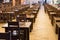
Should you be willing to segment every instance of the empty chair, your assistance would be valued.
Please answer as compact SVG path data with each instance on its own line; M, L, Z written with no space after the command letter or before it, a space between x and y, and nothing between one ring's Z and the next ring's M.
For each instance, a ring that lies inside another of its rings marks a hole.
M19 22L16 22L8 21L8 27L19 27Z
M5 32L7 33L0 33L0 40L11 40L11 36L10 32Z
M5 22L9 21L9 14L7 13L3 13L3 17L4 21Z
M18 16L17 14L16 20L22 22L26 22L26 14L19 14Z
M8 27L6 32L11 32L11 38L12 40L16 40L19 39L20 40L20 33L19 22L8 22Z
M9 15L10 18L9 19L11 22L14 18L15 20L15 16L14 12L10 12Z

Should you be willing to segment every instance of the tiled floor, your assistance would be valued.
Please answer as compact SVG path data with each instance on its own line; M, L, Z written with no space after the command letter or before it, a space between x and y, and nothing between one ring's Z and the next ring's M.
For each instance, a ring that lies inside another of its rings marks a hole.
M30 40L57 40L57 37L53 29L55 28L53 27L52 26L50 22L49 18L47 14L45 14L43 6L42 6L38 14L36 21L34 25L34 27L31 33L30 34ZM4 32L4 29L2 27L1 29L2 25L6 24L4 23L0 23L0 32Z
M51 23L47 14L45 14L43 6L41 6L41 8L39 12L35 23L33 27L34 27L32 32L30 34L30 40L57 40L57 37L53 29L55 27L52 27Z

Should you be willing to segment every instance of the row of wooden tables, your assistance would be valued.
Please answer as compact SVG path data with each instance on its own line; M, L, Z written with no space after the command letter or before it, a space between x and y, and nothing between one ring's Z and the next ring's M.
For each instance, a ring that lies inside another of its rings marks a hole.
M49 16L52 24L54 27L56 35L57 33L58 35L58 40L60 40L60 7L57 6L59 5L53 5L47 4L50 5L52 9L50 9L54 11L53 12L49 11L51 12L47 14L51 14ZM47 5L47 7L48 7L48 6ZM49 8L50 8L50 7L49 6Z
M7 22L8 20L11 20L16 17L19 13L21 13L29 8L29 5L25 5L23 8L22 6L10 7L10 9L9 8L6 9L8 11L0 12L0 20L1 20L0 22ZM2 10L1 11L2 11ZM10 10L10 11L9 10Z
M27 22L23 23L24 22L19 22L19 27L20 33L23 33L21 34L20 35L20 39L23 40L29 40L29 36L32 25L32 23L31 22ZM19 28L17 27L8 27L8 23L7 22L4 26L3 24L3 28L5 28L5 32L12 31L12 30L15 31L17 31L15 30ZM12 36L16 38L12 38L12 40L17 40L16 35L15 37L14 35Z
M10 38L11 37L12 37L11 40L18 40L16 39L21 40L29 40L29 33L32 31L33 27L33 23L35 23L35 20L37 16L37 14L39 10L40 6L39 6L35 9L32 8L32 11L30 7L28 10L25 10L29 12L24 13L26 12L21 12L26 14L26 19L30 21L20 22L19 23L19 27L14 26L16 27L13 26L9 27L9 22L2 26L4 27L1 28L5 28L5 32L10 32L11 34ZM13 22L17 22L17 16L15 16L15 19L11 20ZM31 13L29 13L30 10ZM19 11L19 13L18 16L20 13ZM17 9L16 11L18 11ZM12 34L13 32L13 36ZM18 35L16 35L17 33ZM18 33L19 33L20 34L18 34Z

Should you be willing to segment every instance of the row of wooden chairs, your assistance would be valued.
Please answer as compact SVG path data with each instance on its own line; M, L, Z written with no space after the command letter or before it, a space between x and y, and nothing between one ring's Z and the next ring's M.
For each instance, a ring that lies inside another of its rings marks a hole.
M15 16L14 13L0 13L0 22L5 22L10 21L15 18L13 17Z
M6 35L6 38L4 38L4 39L6 39L6 40L17 40L18 39L18 40L29 40L29 33L28 32L30 31L27 29L27 31L26 31L26 28L24 28L24 30L23 29L21 31L19 27L19 22L26 22L27 20L26 19L27 17L26 15L30 15L33 14L34 16L33 11L36 11L36 16L39 10L39 7L37 8L36 9L38 9L38 10L35 10L35 7L34 8L30 8L25 11L23 13L20 13L16 17L17 22L11 22L11 21L8 21L8 26L9 27L8 30L5 30L6 32L9 32L9 34L8 35ZM0 38L0 39L3 39L3 37L5 37L5 35L4 34L7 34L5 33L3 34L2 32L2 35L0 34L0 35L3 36L2 38ZM20 33L20 32L24 32L24 36L23 33ZM22 38L22 36L21 35L23 35L24 37ZM31 29L33 24L31 25ZM33 20L30 18L30 20ZM15 26L15 28L13 28ZM16 33L14 34L14 32ZM27 32L27 33L25 33L25 32ZM9 35L9 37L7 37ZM21 37L22 39L20 39ZM12 26L12 25L14 25ZM25 34L27 34L25 35ZM32 10L31 9L32 9ZM27 11L27 12L26 11ZM6 16L7 16L7 15ZM11 28L10 27L11 27ZM30 27L29 27L30 28ZM7 28L6 28L7 29ZM4 35L4 36L3 35ZM27 37L27 38L26 38Z
M7 29L5 33L0 33L0 39L3 40L21 40L20 37L21 39L20 34L19 23L20 22L14 22L8 21L8 27L13 27ZM15 25L17 27L13 28ZM11 30L10 31L10 29L11 29ZM17 34L14 34L15 33Z
M49 17L51 20L52 25L53 25L52 20L52 15L54 15L57 9L46 3L44 4L45 12L48 13Z
M36 8L34 7L34 8L33 7L28 9L28 10L26 10L25 12L21 13L19 15L17 15L17 20L22 21L18 19L23 19L25 22L27 18L27 15L30 15L31 16L31 15L34 15L34 18L36 18L39 10L39 7ZM35 9L37 9L36 11ZM35 12L35 13L34 13ZM35 19L34 19L35 20Z
M21 28L19 28L19 22L25 22L28 21L26 19L29 19L30 20L30 22L33 22L33 20L32 19L34 19L34 18L27 18L27 16L26 15L32 15L32 14L34 15L37 16L37 14L39 10L39 6L38 7L29 8L29 6L25 6L26 9L23 8L23 9L21 10L22 12L20 12L20 9L19 9L20 7L16 7L19 10L18 13L14 13L14 12L13 13L8 13L7 12L5 13L5 12L1 13L0 14L2 18L0 18L6 20L8 19L8 20L16 19L16 22L8 21L8 28L6 26L5 33L0 33L0 39L6 39L6 40L29 40L29 32L34 28L32 26L33 24L31 24L31 27L29 27L30 28L30 30L26 28L23 28L22 30L20 30ZM23 35L23 37L20 36ZM36 13L35 15L34 12ZM23 11L23 9L25 10ZM36 8L37 10L35 10ZM14 28L14 26L16 27ZM28 30L26 31L26 29ZM6 18L5 17L6 16ZM6 29L8 29L6 30ZM23 29L25 29L23 30ZM7 32L9 32L7 33ZM23 32L25 32L23 33ZM34 11L34 12L33 12ZM36 11L36 12L35 12ZM17 15L16 15L17 14ZM4 17L4 18L3 18ZM8 17L8 18L7 17ZM7 18L7 19L6 19ZM31 20L32 20L32 21ZM26 33L27 32L27 33ZM2 37L1 37L2 36ZM27 37L27 38L26 38ZM21 39L22 38L22 39Z
M46 4L44 5L45 9L45 11L49 11L47 10L46 9L50 8L50 9L54 11L52 12L50 11L49 13L47 12L49 15L49 17L53 26L54 26L55 32L57 35L58 33L58 40L60 40L60 26L59 28L60 24L60 11L59 13L60 10L55 6L59 6L58 5L54 5ZM47 5L47 6L46 7L46 5ZM46 8L47 7L49 8Z
M7 19L11 19L12 18L12 19L15 18L15 16L16 16L24 11L26 11L27 9L29 10L28 8L29 8L29 5L26 5L24 7L22 7L22 9L20 8L20 6L13 7L11 8L12 7L6 9L6 11L1 12L2 13L2 16L3 18L2 19L3 21L5 20L3 20L4 19L4 16L3 15L5 14L6 17L5 18L8 21ZM40 8L38 5L37 7L34 7L34 10L33 11L35 11L35 9L37 9L36 11L38 12L39 7ZM14 17L12 17L10 16L10 14L12 14ZM12 10L13 14L12 13L7 13L7 12L11 12ZM18 11L14 11L14 10L18 10ZM9 16L6 16L6 15L9 15ZM30 9L31 10L31 8ZM9 9L11 9L9 10ZM9 17L7 18L7 17ZM33 8L32 8L33 9ZM14 11L14 12L13 12ZM5 12L6 12L6 13ZM34 13L33 13L34 14ZM35 14L36 15L36 14ZM10 18L11 17L11 18Z
M0 14L1 14L0 18L1 22L6 22L13 19L20 13L21 13L29 8L29 5L25 5L24 7L18 6L13 7L11 8L12 7L7 7L5 11L3 11L1 10ZM17 10L19 11L14 11ZM13 17L12 18L12 16L13 16Z

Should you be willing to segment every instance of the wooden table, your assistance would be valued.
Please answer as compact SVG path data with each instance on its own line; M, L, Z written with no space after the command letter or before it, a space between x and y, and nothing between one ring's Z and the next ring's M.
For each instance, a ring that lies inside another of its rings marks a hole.
M60 22L60 17L55 17L55 15L53 21L54 25L57 23L55 22Z
M30 22L19 22L20 29L21 28L29 28L30 31L31 29L32 25L31 27L32 23ZM3 28L7 28L8 27L8 23L7 22L4 26L3 24ZM6 31L7 31L7 30L6 29Z
M25 22L23 25L22 22L19 22L19 26L20 32L21 40L29 40L29 32L31 29L31 22ZM16 27L8 27L8 23L7 22L4 26L3 24L3 28L5 28L5 31L8 32L8 31L13 29L14 28L18 28ZM22 32L23 34L24 35L21 34ZM15 38L14 40L16 40Z
M58 34L58 31L60 27L60 22L56 22L56 34Z
M37 11L33 11L33 13L31 14L35 15L35 19L37 16L38 12Z
M60 13L60 7L57 5L50 5L56 9L57 10L53 10L57 13Z
M57 22L56 24L57 26L56 31L58 34L58 40L60 40L60 22Z
M27 15L27 18L26 19L30 21L31 23L32 21L32 30L33 28L33 23L35 23L35 16L33 15Z
M5 22L10 21L15 18L15 16L14 12L4 12L0 13L0 22Z
M19 10L17 9L14 10L16 16L17 15L19 14Z
M49 16L51 20L52 26L53 24L53 17L57 14L55 12L51 12Z
M54 25L56 35L57 34L56 30L57 28L56 23L59 22L60 22L60 17L54 17L53 23Z

